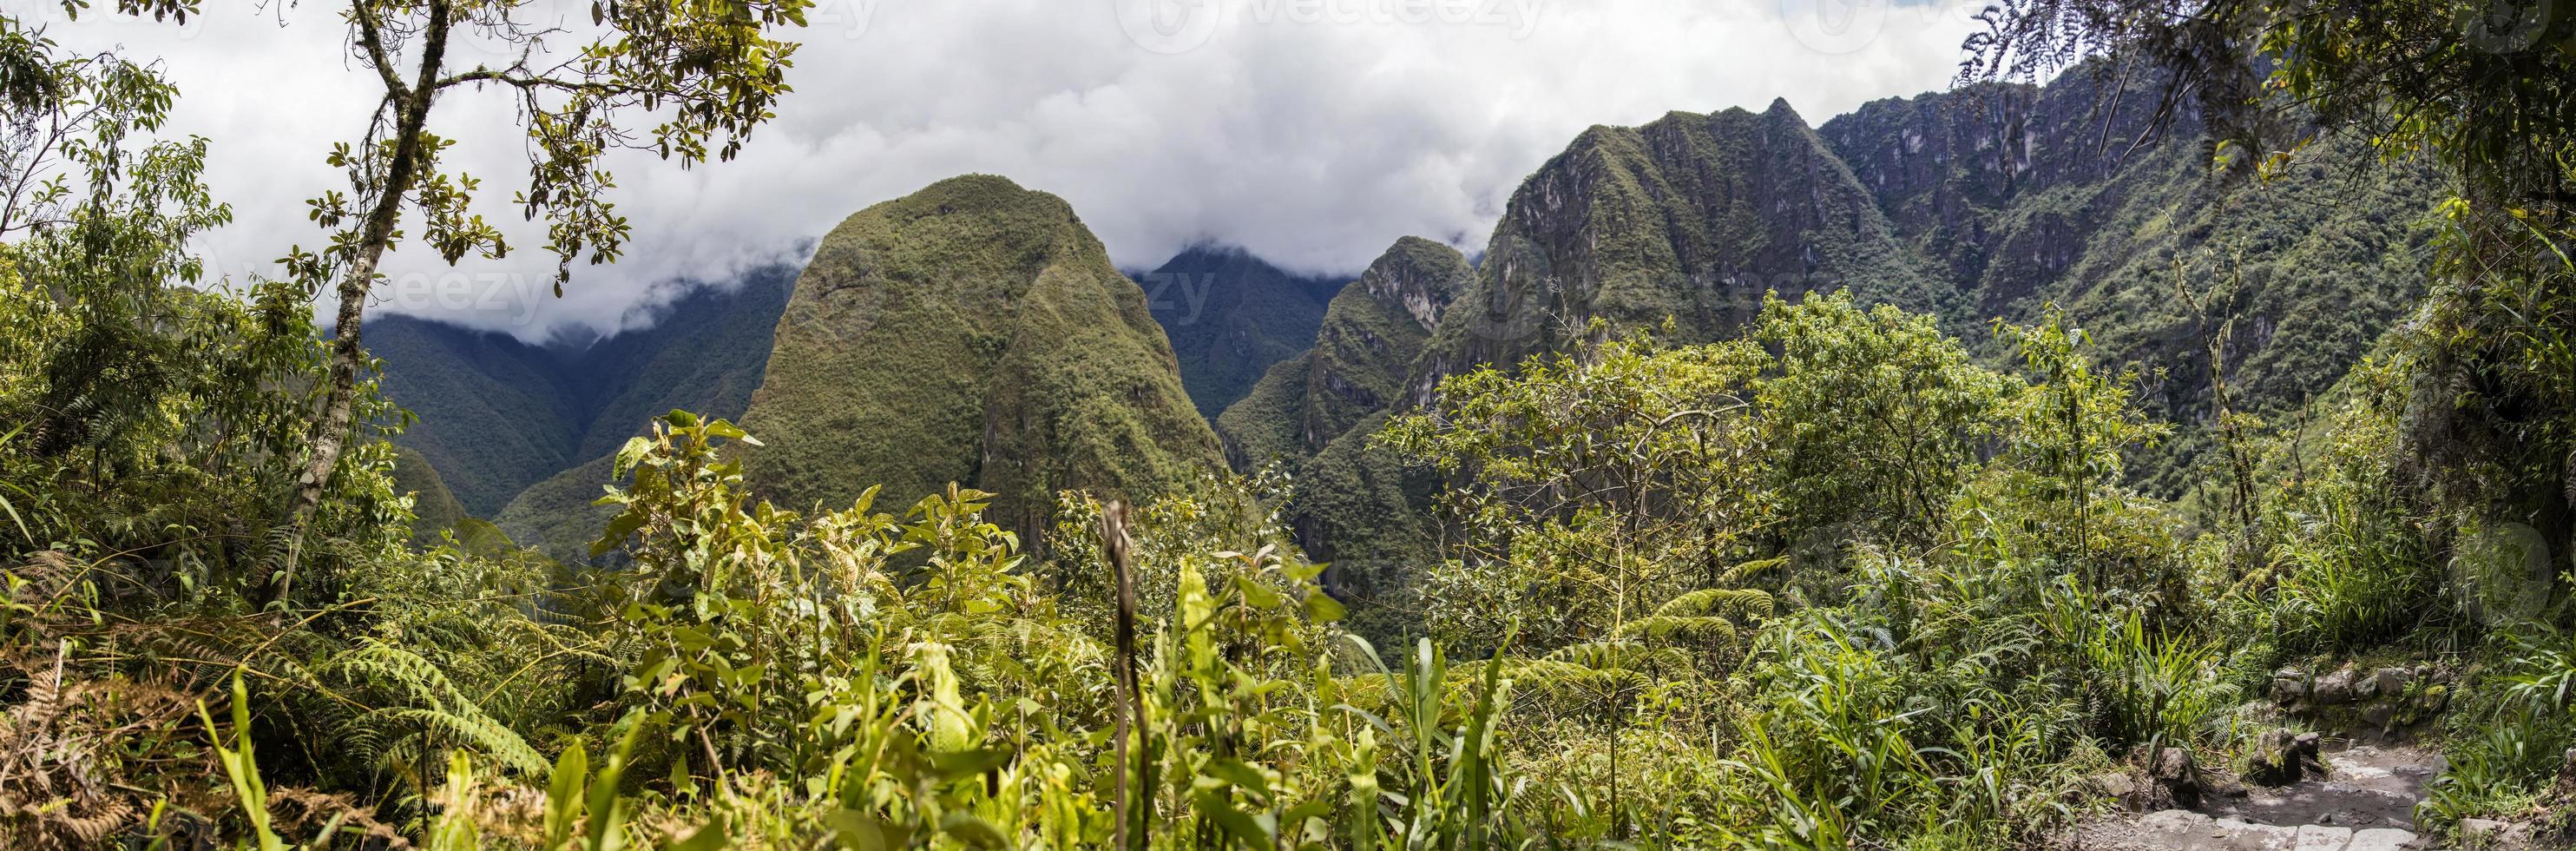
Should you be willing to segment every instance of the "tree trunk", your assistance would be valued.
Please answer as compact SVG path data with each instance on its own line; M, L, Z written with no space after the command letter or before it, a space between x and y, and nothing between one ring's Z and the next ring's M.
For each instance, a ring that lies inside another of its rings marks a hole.
M362 313L384 252L390 247L403 203L418 178L425 124L437 87L452 11L447 2L432 2L416 82L406 91L387 92L395 110L394 149L382 185L362 225L361 237L336 287L337 305L327 387L309 438L310 447L290 522L293 532L286 557L264 599L272 602L289 600L309 522L322 503L330 479L354 429L354 394L364 351L361 344Z

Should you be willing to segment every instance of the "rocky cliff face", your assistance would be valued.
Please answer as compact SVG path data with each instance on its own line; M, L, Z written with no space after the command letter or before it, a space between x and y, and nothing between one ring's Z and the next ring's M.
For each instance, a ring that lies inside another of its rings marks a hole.
M1440 378L1481 364L1514 364L1531 353L1562 349L1595 318L1628 328L1674 321L1679 341L1713 340L1729 335L1752 317L1765 290L1793 294L1846 287L1867 298L1935 312L1954 301L1946 281L1924 273L1915 257L1903 249L1869 191L1783 100L1760 113L1736 109L1709 115L1673 113L1642 128L1592 127L1522 184L1493 233L1472 284L1434 334L1425 368L1410 377L1409 400L1423 401Z
M2208 339L2218 338L2235 408L2280 420L2337 380L2424 290L2430 212L2443 187L2431 168L2407 164L2365 175L2342 165L2371 156L2349 142L2330 142L2298 153L2265 178L2214 165L2215 146L2188 111L2159 137L2148 134L2158 80L2120 78L2114 65L2076 68L2046 87L1987 85L1870 103L1818 130L1876 198L1901 238L1966 296L1964 333L1974 342L1991 319L2028 323L2053 302L2090 333L2102 361L2139 366L2148 402L2168 421L2206 420L2215 408ZM2137 460L2143 485L2169 495L2188 488L2191 468L2206 449L2205 429L2185 429L2176 441Z
M884 484L878 506L898 512L953 482L998 494L992 517L1032 541L1047 527L1057 490L1079 488L1136 500L1179 487L1221 464L1217 441L1183 390L1174 356L1136 283L1117 273L1100 244L1060 198L979 174L942 181L907 197L870 207L840 224L820 243L775 331L775 350L743 425L769 445L745 454L747 476L765 494L789 508L845 507L871 484Z
M2079 67L2048 87L1987 83L1945 92L1876 101L1828 121L1817 131L1870 191L1908 247L1925 258L1957 288L1978 295L1969 318L1985 318L2006 309L2015 300L2050 288L2110 220L2103 211L2120 205L2141 187L2117 178L2139 162L2177 154L2208 153L2195 116L2185 112L2159 136L2150 136L2159 80L2117 78L2108 65Z
M1456 249L1420 238L1405 237L1393 245L1332 300L1310 351L1272 367L1244 401L1229 408L1217 422L1231 461L1242 468L1280 459L1299 461L1314 454L1372 414L1386 410L1401 398L1408 373L1448 306L1466 286L1473 270Z

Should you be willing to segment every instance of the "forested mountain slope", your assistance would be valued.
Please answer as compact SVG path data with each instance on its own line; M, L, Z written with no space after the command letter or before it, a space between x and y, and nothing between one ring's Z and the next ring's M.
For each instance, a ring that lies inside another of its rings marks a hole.
M1046 523L1056 491L1078 487L1137 499L1170 490L1223 466L1217 440L1184 391L1171 347L1146 309L1144 292L1112 266L1103 248L1063 200L992 175L952 178L849 217L824 238L778 325L765 379L744 417L744 426L769 444L744 459L753 486L786 508L845 508L872 483L884 484L877 505L897 512L955 482L1000 495L992 516L1031 541Z
M1559 350L1595 318L1634 328L1674 320L1679 341L1701 341L1726 337L1749 320L1766 290L1791 295L1817 289L1849 288L1863 298L1936 314L1955 311L1955 292L1901 245L1870 194L1785 100L1759 113L1734 108L1709 115L1676 112L1641 127L1591 127L1520 185L1494 229L1471 285L1434 333L1427 360L1410 380L1413 401L1426 397L1439 378L1484 364L1511 364L1532 353Z
M1286 363L1219 420L1239 464L1283 460L1298 477L1287 515L1310 554L1333 561L1336 593L1369 597L1430 552L1429 498L1438 481L1370 440L1389 414L1422 403L1444 377L1570 346L1594 319L1629 328L1671 326L1670 340L1700 342L1733 336L1759 311L1762 295L1848 288L1868 299L1946 315L1959 307L1956 290L1906 250L1868 192L1785 100L1758 114L1737 108L1709 115L1675 112L1643 127L1593 127L1521 184L1473 270L1455 252L1414 238L1401 242L1333 303L1335 314L1309 356ZM1349 342L1373 337L1384 345L1352 347Z
M1312 455L1367 416L1385 409L1402 397L1406 377L1442 313L1465 288L1474 271L1456 249L1414 236L1400 239L1332 299L1310 350L1272 366L1243 401L1229 408L1217 422L1230 460L1240 467L1282 458L1297 459Z
M2076 68L2046 87L1992 84L1873 102L1818 129L1873 194L1906 244L1970 298L1965 316L1974 327L1996 318L2031 322L2048 302L2059 304L2090 333L2108 361L2139 366L2149 408L2171 421L2205 421L2214 411L2209 341L2220 339L2233 410L2287 417L2338 379L2425 292L2433 205L2446 187L2427 163L2405 163L2363 175L2342 164L2371 155L2353 140L2332 141L2289 158L2267 179L2211 168L2215 146L2188 112L2161 136L2146 137L2156 82L2135 78L2115 102L2103 93L2119 82L2101 65ZM2176 442L2142 458L2141 478L2155 492L2178 493L2207 443L2205 430L2186 430Z
M1228 406L1242 398L1273 364L1296 356L1311 344L1341 280L1294 276L1238 248L1202 246L1188 249L1152 271L1137 276L1152 315L1166 335L1178 361L1183 384L1203 417L1213 420Z
M381 380L384 394L419 418L394 442L419 454L435 470L468 514L487 517L527 484L568 466L582 418L563 380L555 354L502 333L479 330L395 314L378 319L365 331L368 348L386 365Z
M1592 127L1523 183L1451 306L1395 369L1400 396L1375 406L1350 400L1377 396L1390 364L1339 373L1316 366L1348 355L1329 321L1313 352L1284 363L1219 420L1233 462L1248 466L1283 459L1300 478L1289 513L1309 551L1336 559L1343 581L1376 557L1402 563L1428 535L1419 527L1434 483L1367 441L1383 419L1368 414L1422 404L1445 377L1569 348L1594 318L1628 329L1671 325L1665 341L1687 343L1732 337L1769 293L1847 289L1860 299L1934 315L1998 366L2011 364L1990 323L2036 321L2047 304L2059 304L2113 363L2140 366L2143 400L2163 420L2204 421L2215 412L2207 339L2220 339L2233 410L2286 418L2339 378L2424 290L2428 214L2442 187L2428 169L2403 165L2362 178L2328 165L2360 152L2334 145L2288 157L2267 180L2211 168L2213 146L2188 114L2162 137L2144 138L2148 81L2129 81L2131 98L2104 98L2110 79L2088 66L2045 86L1982 85L1873 103L1812 129L1782 101L1763 112L1675 113L1638 128ZM2209 429L2188 429L2169 444L2141 451L2132 474L2154 493L2180 493L2210 441Z
M634 319L646 327L598 339L529 344L509 335L399 315L379 318L367 328L367 345L384 363L384 393L419 418L395 442L425 459L468 516L496 519L527 488L610 453L661 413L680 407L720 416L738 416L746 406L769 355L768 339L793 282L793 271L783 265L756 269L727 286L698 286ZM584 485L584 504L604 479Z

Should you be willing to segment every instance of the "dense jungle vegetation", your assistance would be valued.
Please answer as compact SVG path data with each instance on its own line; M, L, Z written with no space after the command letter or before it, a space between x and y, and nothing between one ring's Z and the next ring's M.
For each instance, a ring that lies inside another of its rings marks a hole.
M1990 327L2003 358L1982 357L1929 313L1825 291L1762 296L1734 339L1686 343L1672 322L1556 328L1562 345L1447 375L1419 402L1368 415L1362 451L1440 479L1439 536L1396 620L1346 607L1281 519L1282 474L1211 475L1151 497L1063 489L1046 511L969 488L788 506L762 499L745 472L843 435L766 433L681 409L609 457L590 548L613 569L549 558L472 519L418 541L428 490L388 440L413 419L384 397L358 332L378 256L407 237L453 258L507 248L475 212L476 180L439 170L434 96L527 97L531 203L563 258L613 259L625 227L607 203L602 150L638 144L690 163L727 158L783 92L801 0L601 4L604 39L558 72L443 65L446 33L467 26L519 37L501 0L348 0L352 55L387 88L366 138L328 153L353 185L311 203L328 244L291 251L283 280L211 280L188 241L232 215L199 181L211 140L160 133L178 90L147 58L68 52L13 17L0 25L0 704L0 846L36 848L1148 848L2005 847L2048 844L2110 803L2093 778L2175 757L2222 768L2266 758L2259 700L2282 667L2403 659L2459 672L2406 686L2451 760L2420 820L2437 837L2469 817L2509 816L2562 846L2576 833L2576 612L2565 605L2576 460L2576 226L2567 212L2576 163L2576 18L2560 3L2034 0L1996 9L1967 77L2033 76L2106 54L2167 69L2159 112L2200 111L2230 134L2211 167L2269 181L2295 148L2351 144L2360 171L2415 157L2454 180L2422 302L2301 417L2257 417L2215 379L2213 418L2171 422L2054 306ZM1033 222L1027 261L1134 308L1082 327L1146 360L1171 356L1089 237L1040 200L1011 196ZM2183 501L2142 493L2134 458L2177 439L2210 446ZM1396 327L1402 317L1336 299L1325 327ZM191 0L124 0L80 15L185 16ZM941 412L939 375L874 376ZM1447 293L1466 270L1425 244L1417 265ZM1161 412L1194 410L1169 369L1147 378ZM1008 351L1060 366L1059 340L1015 340ZM2219 272L2174 266L2185 303ZM901 204L853 221L902 233ZM2223 361L2224 320L2206 320L2203 343ZM795 357L837 358L806 330ZM1216 455L1196 422L1184 455Z

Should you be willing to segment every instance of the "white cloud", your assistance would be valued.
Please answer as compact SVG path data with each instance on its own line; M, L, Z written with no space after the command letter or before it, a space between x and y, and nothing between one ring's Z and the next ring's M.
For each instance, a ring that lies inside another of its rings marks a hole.
M789 81L796 88L737 160L685 170L643 155L618 162L615 201L636 228L623 263L579 268L558 301L539 228L521 226L510 258L449 269L421 250L398 251L387 267L408 289L380 293L381 309L435 315L536 337L558 322L609 328L669 278L720 279L745 265L790 254L856 210L959 172L994 172L1067 198L1124 267L1151 267L1194 241L1230 242L1299 272L1352 273L1399 236L1415 233L1478 249L1517 182L1588 125L1645 123L1670 110L1760 109L1777 95L1815 123L1871 99L1944 87L1956 67L1974 1L1898 6L1883 0L874 0L819 0ZM216 267L238 276L322 235L304 216L303 200L338 184L321 159L332 142L355 137L373 100L367 82L343 57L344 32L329 2L247 4L218 0L183 28L91 12L70 23L44 0L0 0L14 14L55 21L50 33L65 45L161 57L184 91L172 128L214 140L210 182L240 220L207 240ZM498 92L462 92L442 101L433 121L464 142L449 159L486 179L487 214L514 219L507 197L525 167L509 104ZM561 17L586 24L588 3L572 0Z

